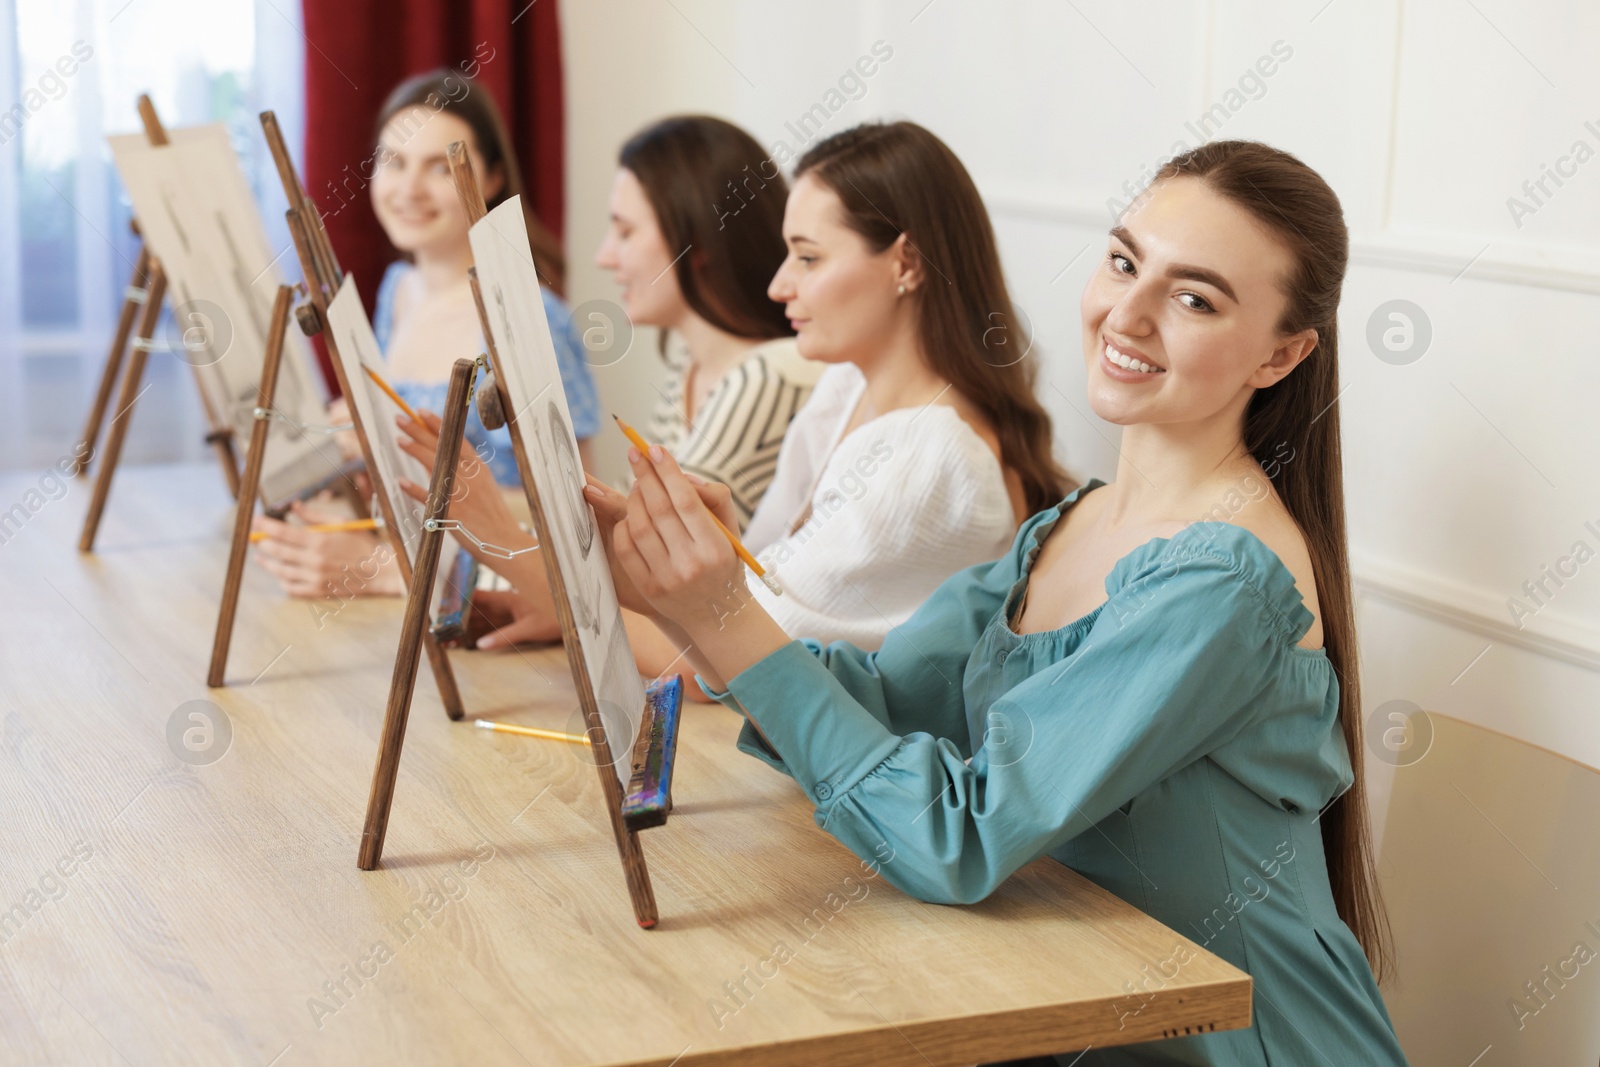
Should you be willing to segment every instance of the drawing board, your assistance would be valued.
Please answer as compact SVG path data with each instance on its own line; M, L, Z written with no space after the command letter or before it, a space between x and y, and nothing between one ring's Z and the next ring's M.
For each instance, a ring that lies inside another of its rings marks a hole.
M144 133L109 136L114 161L133 205L143 238L165 271L173 322L164 347L192 366L208 409L232 430L241 447L250 439L273 299L282 279L255 203L223 124L170 129L168 145L152 146ZM261 481L261 498L268 507L278 506L338 470L341 459L330 437L275 418L269 432ZM289 331L273 407L294 422L317 428L326 423L321 387L314 378L304 337Z
M645 689L631 652L595 515L582 494L585 479L529 243L521 197L511 197L475 224L469 233L478 280L493 340L497 372L510 400L509 425L522 442L531 468L531 477L545 511L544 550L553 552L565 584L582 660L614 757L613 767L625 791L631 770L627 756L638 734L645 703Z

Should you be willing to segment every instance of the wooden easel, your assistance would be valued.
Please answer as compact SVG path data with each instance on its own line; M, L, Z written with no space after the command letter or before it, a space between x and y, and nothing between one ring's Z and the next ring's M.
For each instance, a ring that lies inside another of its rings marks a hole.
M611 747L589 675L563 575L552 551L542 553L607 809L638 925L649 930L658 923L658 912L637 831L665 823L670 806L670 784L682 690L681 676L651 686L638 735L630 749L634 754L629 792L625 795L614 770ZM425 623L426 594L412 590L393 680L389 705L381 748L370 794L358 866L374 870L380 859L399 762L416 656L415 641ZM434 464L425 547L419 556L419 573L424 565L431 581L440 549L438 522L444 518L460 452L459 432L446 420ZM462 143L451 144L447 158L470 225L480 221L487 209ZM508 423L514 455L541 545L550 524L535 484L520 426L513 416ZM498 367L499 359L475 268L469 268L469 277L490 362ZM446 418L465 419L465 394L457 398L456 386L467 387L460 362L452 378ZM494 378L502 413L514 412L502 375Z
M72 477L82 477L87 473L94 446L99 440L107 407L118 380L140 306L146 301L150 280L151 256L141 240L139 255L129 283L125 290L118 321L97 388L73 462ZM130 229L137 236L142 236L136 219L130 219Z
M241 476L228 564L225 575L207 680L208 687L219 688L226 684L226 667L250 540L255 498L259 492L274 410L278 377L284 352L288 321L296 286L280 286L269 318L267 340L246 464ZM311 489L318 490L347 475L343 469ZM360 504L357 494L349 493L351 500ZM361 517L368 517L363 504Z
M165 296L166 279L158 259L143 246L124 297L118 324L85 427L74 474L84 473L100 433L108 399L129 343L129 331L140 308L137 331L132 340L132 355L122 376L117 413L112 419L79 542L80 552L92 551L126 435L132 409L137 398ZM204 439L216 449L230 493L239 495L239 472L231 428L222 422L203 386L198 390L210 430ZM168 136L147 94L138 98L138 108L147 138L153 147L169 144Z
M263 468L294 287L279 285L269 321L267 345L244 472L241 476L230 553L206 684L214 689L224 685L227 659L236 615L256 498Z
M458 359L453 366L444 406L439 444L434 461L426 506L426 514L401 629L377 760L368 801L358 858L360 870L376 869L381 855L415 683L420 649L433 639L428 632L429 601L445 536L439 522L446 518L461 451L476 364L472 360Z
M344 279L319 213L302 185L273 112L267 110L259 115L263 132L274 159L290 208L285 214L302 269L307 299L295 309L301 331L310 337L322 333L342 393L348 396L366 384L348 382L332 332L325 330L327 307ZM464 712L458 687L446 651L426 632L420 642L428 657L444 709L451 720L462 720ZM389 540L408 591L414 594L418 582L386 492L378 491L377 496L382 527ZM351 419L370 478L376 479L378 469L368 436L353 402L350 406ZM431 590L432 574L421 587L424 609ZM235 542L240 535L236 523Z

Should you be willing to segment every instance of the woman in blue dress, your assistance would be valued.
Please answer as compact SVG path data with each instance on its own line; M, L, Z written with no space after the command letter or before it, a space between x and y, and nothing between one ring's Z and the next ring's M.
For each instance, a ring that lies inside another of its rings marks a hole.
M485 350L467 273L472 261L467 219L448 169L446 150L453 141L464 141L490 209L523 190L519 167L499 111L487 89L455 72L440 69L410 78L393 91L379 112L371 189L373 210L401 258L391 264L380 283L372 324L385 357L385 376L412 408L441 411L453 362ZM371 533L313 533L300 526L263 518L256 525L268 534L255 556L293 596L324 597L332 589L341 596L403 593L397 565ZM527 218L531 247L575 433L585 465L589 462L586 443L599 429L598 394L568 307L563 299L564 259L555 237L529 212ZM486 430L474 406L470 407L465 438L500 486L520 487L508 429ZM342 519L315 506L296 505L297 517L308 523ZM336 421L348 418L341 400L329 412Z
M1088 402L1099 416L1124 428L1115 481L1094 480L1025 522L1004 557L956 573L875 652L787 637L755 602L729 603L727 590L744 587L739 562L709 516L730 520L722 487L688 480L665 451L629 455L637 481L627 497L593 482L586 491L602 520L620 596L686 645L705 691L747 717L739 747L794 778L816 808L815 822L915 898L953 905L981 900L1022 865L1046 856L1068 865L1254 977L1251 1028L1055 1056L1042 1064L1404 1065L1374 974L1386 971L1387 929L1375 887L1361 768L1361 718L1340 461L1336 319L1349 244L1339 202L1322 178L1291 155L1251 141L1213 142L1173 159L1118 221L1081 301Z

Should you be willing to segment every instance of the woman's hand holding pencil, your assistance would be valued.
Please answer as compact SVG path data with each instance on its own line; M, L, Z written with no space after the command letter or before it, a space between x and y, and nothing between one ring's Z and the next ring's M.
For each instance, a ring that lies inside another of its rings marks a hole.
M748 550L733 531L738 525L736 521L731 525L723 519L732 514L730 506L720 509L708 503L713 512L712 519L740 559L776 595L782 595L783 590L774 576L768 574L762 565ZM652 459L659 459L666 451L658 446L651 447L631 426L613 414L614 421L640 454L649 454ZM696 486L707 486L712 484L689 472L680 472ZM716 513L722 510L722 518Z
M681 625L691 618L735 612L748 598L744 575L744 565L725 530L738 527L728 487L691 478L659 444L643 454L636 446L627 453L635 475L635 486L625 499L615 490L601 490L592 481L584 493L609 528L613 575L628 588L617 592L624 605L657 618L665 617Z
M484 542L515 550L534 545L534 539L524 532L502 497L491 472L472 447L463 446L447 514ZM423 409L415 419L396 415L397 447L418 460L431 474L438 449L442 420L436 413ZM406 495L424 505L428 504L427 487L402 477L398 487ZM458 542L487 566L493 567L506 561L484 553L473 541L456 534ZM543 567L537 556L529 556L526 562Z
M255 547L249 558L276 576L287 595L319 599L337 592L341 597L404 593L399 570L385 542L374 534L373 520L347 520L347 515L298 501L291 507L298 524L259 515L253 520L250 540Z
M618 524L627 521L629 496L590 474L583 494L595 512L601 542L607 547L607 556L619 602L623 607L655 620L660 617L655 607L637 588L627 570L622 567L616 553L614 532ZM726 511L731 517L733 513L731 494L725 485L708 481L686 473L684 477L691 480L705 507L713 512Z
M607 490L591 482L584 493L608 525L608 556L621 603L650 616L673 641L683 646L689 665L716 687L791 640L750 594L737 539L729 532L738 526L728 489L683 472L668 452L656 444L643 452L631 447L628 457L635 475L635 485L622 503L616 490Z

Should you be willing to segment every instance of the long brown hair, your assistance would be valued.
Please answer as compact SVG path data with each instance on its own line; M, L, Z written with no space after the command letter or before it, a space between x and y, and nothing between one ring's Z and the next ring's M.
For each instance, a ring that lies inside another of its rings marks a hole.
M1019 474L1029 513L1057 504L1074 484L1052 455L1052 420L1034 393L1038 364L1021 329L1005 283L991 223L973 180L954 153L935 135L912 122L862 124L827 138L808 150L797 162L795 180L807 174L824 183L842 202L846 224L879 253L905 233L911 255L920 257L926 279L915 291L921 345L931 368L980 410L998 436L1002 466Z
M1354 774L1353 785L1321 815L1320 826L1334 898L1340 916L1359 940L1379 980L1387 976L1392 960L1391 935L1376 883L1364 775L1357 650L1349 567L1339 419L1330 409L1339 396L1337 313L1348 259L1348 233L1339 199L1319 174L1293 155L1259 142L1233 140L1208 143L1171 159L1156 173L1153 183L1181 176L1195 179L1252 214L1284 243L1295 259L1295 269L1284 282L1288 302L1277 330L1286 335L1316 329L1318 338L1312 352L1282 380L1253 394L1243 420L1243 442L1263 467L1286 441L1294 449L1292 462L1279 462L1273 482L1281 499L1306 540L1314 572L1326 650L1339 681L1339 715Z
M385 127L398 113L416 107L454 115L468 125L487 172L478 176L481 184L498 168L503 178L499 192L485 203L490 211L509 198L525 192L520 167L499 108L486 88L454 70L438 69L409 77L392 91L380 109L375 128L375 142ZM534 214L526 197L523 202L532 255L541 283L559 295L565 296L565 258L560 242Z
M737 337L768 340L793 334L783 307L766 297L766 287L786 256L781 224L788 188L780 170L755 139L737 126L712 116L688 115L665 118L636 133L619 150L618 163L640 182L669 251L685 250L671 267L688 307L714 326Z

